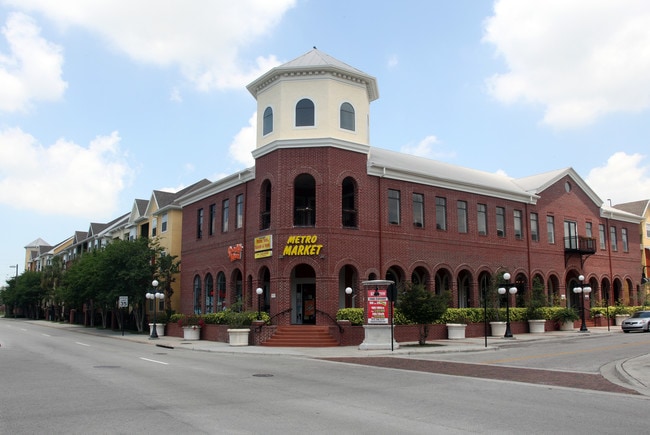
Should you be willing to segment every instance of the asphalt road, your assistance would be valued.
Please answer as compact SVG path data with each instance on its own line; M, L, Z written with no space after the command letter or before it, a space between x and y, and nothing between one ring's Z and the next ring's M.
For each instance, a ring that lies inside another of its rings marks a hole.
M134 342L43 327L36 324L0 319L0 432L13 434L212 433L290 434L297 433L413 434L508 433L590 433L647 432L647 416L650 399L642 395L522 382L511 379L498 379L435 373L426 371L346 363L289 355L233 354L166 349ZM486 365L502 368L540 364L551 351L530 344L529 356L501 352L465 353L446 357L464 359L507 356L510 360ZM574 343L566 357L569 362L589 340ZM424 358L411 361L437 362ZM592 369L579 371L594 374Z

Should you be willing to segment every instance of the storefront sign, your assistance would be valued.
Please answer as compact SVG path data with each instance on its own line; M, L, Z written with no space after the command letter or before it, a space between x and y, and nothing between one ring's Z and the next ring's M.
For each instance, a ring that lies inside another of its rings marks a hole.
M259 258L266 258L272 256L272 235L268 235L266 236L256 237L254 240L254 258L258 259Z
M323 246L323 245L317 243L318 239L317 235L307 235L305 236L289 236L283 251L283 256L298 256L319 255Z
M368 324L388 324L389 321L387 289L383 289L379 290L373 289L367 291L368 311Z
M236 244L236 245L228 247L228 256L231 262L238 260L241 260L241 257L243 249L243 244Z

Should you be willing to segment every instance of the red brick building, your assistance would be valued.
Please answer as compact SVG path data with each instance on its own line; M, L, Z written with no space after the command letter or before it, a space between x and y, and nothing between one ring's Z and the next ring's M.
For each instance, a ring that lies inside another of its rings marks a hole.
M219 180L180 199L183 210L181 312L213 312L240 301L247 309L258 309L257 288L262 288L261 304L277 324L331 324L339 307L363 306L362 281L375 279L420 282L433 292L452 291L454 307L478 307L482 290L488 286L492 277L509 271L519 290L516 305L525 302L534 278L541 280L551 300L574 305L579 303L571 291L581 274L592 288L591 304L599 303L603 297L633 304L640 298L640 243L637 234L641 217L607 207L571 167L519 180L373 147L369 143L369 106L378 96L376 79L315 49L292 61L273 69L247 87L258 103L258 127L255 166ZM346 286L353 289L353 295L346 295Z

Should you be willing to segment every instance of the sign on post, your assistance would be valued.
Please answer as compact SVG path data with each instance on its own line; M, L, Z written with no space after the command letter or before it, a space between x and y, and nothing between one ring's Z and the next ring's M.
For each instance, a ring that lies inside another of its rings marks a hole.
M119 308L127 308L128 306L128 296L119 296Z

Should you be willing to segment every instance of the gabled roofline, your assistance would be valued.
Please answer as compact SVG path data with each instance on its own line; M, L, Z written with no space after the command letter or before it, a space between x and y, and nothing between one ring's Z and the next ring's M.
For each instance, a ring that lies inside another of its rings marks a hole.
M184 207L213 195L253 180L255 179L255 167L251 167L232 174L194 191L190 192L185 195L178 198L176 202L179 206Z

